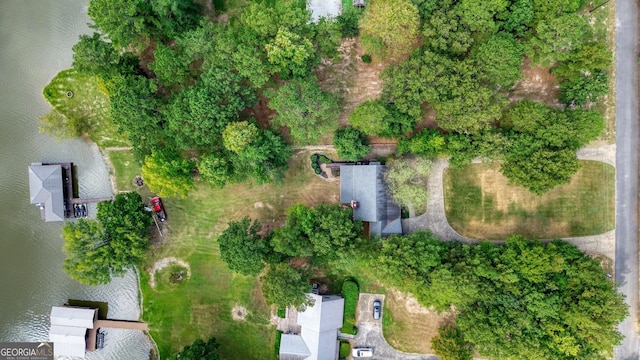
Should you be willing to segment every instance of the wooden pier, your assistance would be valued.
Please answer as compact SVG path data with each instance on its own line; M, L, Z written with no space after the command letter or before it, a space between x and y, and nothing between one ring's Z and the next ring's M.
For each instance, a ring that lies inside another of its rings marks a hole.
M110 201L114 199L114 197L103 197L99 198L72 198L70 201L71 204L79 204L96 203L104 201Z

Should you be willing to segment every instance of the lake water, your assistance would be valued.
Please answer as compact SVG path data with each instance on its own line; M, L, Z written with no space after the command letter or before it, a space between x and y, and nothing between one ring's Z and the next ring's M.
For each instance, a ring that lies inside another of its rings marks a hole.
M91 287L82 285L68 278L62 269L64 257L62 250L61 223L45 223L40 218L39 210L29 203L28 176L27 166L32 162L73 162L77 167L80 197L98 197L111 195L108 172L96 145L79 139L60 142L38 132L37 120L51 109L42 96L42 89L59 71L70 67L72 60L71 48L81 34L91 32L86 14L87 0L1 0L0 5L0 341L48 341L49 313L52 305L62 305L68 298L109 302L109 318L138 319L140 311L139 306L137 277L133 271L105 286ZM140 331L106 329L105 349L86 355L88 359L147 359L151 346L149 340Z

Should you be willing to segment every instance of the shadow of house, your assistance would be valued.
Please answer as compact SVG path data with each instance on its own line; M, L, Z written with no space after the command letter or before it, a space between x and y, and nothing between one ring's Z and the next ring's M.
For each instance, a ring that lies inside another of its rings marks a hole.
M297 313L297 322L300 326L300 334L283 334L281 340L279 352L279 360L337 360L339 353L338 334L343 322L344 308L344 300L342 297L333 295L325 295L307 294L307 296L315 300L314 305L308 307L303 311Z
M390 197L384 179L385 166L378 163L373 162L367 165L346 165L340 166L340 203L350 205L353 209L354 219L368 222L370 235L375 238L384 237L394 234L402 234L401 209Z

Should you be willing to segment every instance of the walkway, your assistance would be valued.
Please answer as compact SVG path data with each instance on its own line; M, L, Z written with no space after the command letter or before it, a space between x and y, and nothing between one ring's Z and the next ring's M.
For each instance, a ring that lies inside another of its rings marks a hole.
M618 360L636 360L640 357L638 335L636 331L638 302L638 133L638 115L639 111L638 100L638 8L637 0L616 0L616 141L618 149L616 172L616 248L615 279L620 286L619 291L624 294L631 313L619 326L619 330L625 337L621 345L616 348L614 357Z
M431 230L433 234L441 239L449 241L459 241L472 244L478 243L478 240L467 238L457 233L449 224L446 218L444 203L444 171L448 165L448 159L436 159L433 163L432 171L429 177L427 186L429 195L426 213L417 217L403 220L403 232L410 233L420 230ZM613 259L615 258L615 230L600 235L569 238L565 238L566 241L574 244L583 251L601 254ZM616 145L608 145L603 147L582 149L578 153L578 158L582 160L592 160L604 162L615 166ZM494 243L503 243L498 240Z

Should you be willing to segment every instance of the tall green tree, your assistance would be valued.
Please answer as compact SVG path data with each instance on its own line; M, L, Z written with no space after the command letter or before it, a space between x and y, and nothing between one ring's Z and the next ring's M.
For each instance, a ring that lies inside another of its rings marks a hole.
M391 160L387 163L387 169L384 175L390 194L397 203L405 206L422 208L426 206L428 195L426 188L428 178L432 164L431 160L419 157L405 157Z
M241 221L235 222L229 222L228 228L224 230L217 240L220 250L220 255L223 261L228 265L230 269L244 275L256 276L261 272L265 265L265 258L269 250L269 245L268 240L263 240L259 233L262 229L261 224L257 221L252 222L249 217L245 217Z
M135 153L139 158L143 157L160 144L165 144L167 136L162 124L159 108L162 101L157 94L158 87L155 81L148 79L143 76L117 76L109 87L112 120L121 133L125 134L129 141L133 145Z
M190 77L191 73L189 67L190 63L185 55L180 48L173 48L160 43L158 44L154 53L154 61L148 64L149 69L154 72L160 84L167 86L172 86L185 83Z
M303 79L296 79L288 82L277 90L269 102L269 107L277 112L271 122L276 125L288 127L295 144L312 144L321 136L336 127L339 114L338 96L321 89L314 77L308 77Z
M190 345L185 346L175 357L176 360L219 360L220 358L218 351L218 349L220 346L215 337L211 337L209 340L205 341L201 339L197 339Z
M154 149L150 155L146 156L141 171L146 184L150 190L163 197L171 197L176 196L185 198L189 191L194 188L192 172L194 166L193 162L183 158L178 152L168 149Z
M65 241L63 249L67 256L64 263L64 269L70 277L79 282L91 285L107 284L113 276L122 276L126 270L136 265L145 255L145 250L149 247L148 239L152 219L150 213L146 211L140 195L134 192L117 195L113 201L100 202L97 207L96 219L80 219L76 222L67 222L63 228L63 237Z
M205 148L214 147L219 145L222 133L228 124L237 120L240 111L253 102L255 98L252 90L243 84L243 80L239 75L229 72L222 68L212 67L205 73L201 75L200 81L193 86L184 89L174 96L163 112L167 118L168 131L180 149Z
M229 150L239 154L245 151L246 148L256 141L259 135L259 131L256 125L248 121L241 121L228 124L222 134L223 144Z
M570 13L556 18L546 19L539 21L535 29L535 34L526 45L526 54L536 63L546 66L552 65L556 62L565 60L570 56L571 52L575 50L591 36L591 29L587 20L584 15L574 13Z
M522 78L521 64L522 64L523 47L512 36L500 34L489 37L489 40L477 46L472 52L472 57L477 63L480 70L480 75L484 81L495 84L503 89L508 89L512 87L514 83Z
M364 14L360 20L361 40L367 52L379 57L398 56L408 53L417 40L419 31L420 21L418 10L409 0L373 0L368 3Z
M275 265L270 265L266 274L261 277L262 287L262 292L267 302L281 308L292 306L296 308L300 311L306 308L306 306L313 305L313 300L305 295L311 291L308 274L293 267L287 263L282 263Z
M432 347L437 355L443 360L473 360L473 347L469 343L465 341L464 336L461 331L454 326L440 327L438 336L432 339Z
M273 41L265 45L268 60L272 66L274 72L277 72L285 78L296 77L303 77L308 75L316 59L312 42L308 39L285 29L279 29Z
M352 127L338 128L334 133L333 143L337 150L339 157L345 160L352 161L360 160L369 153L370 149L369 143L364 133Z

